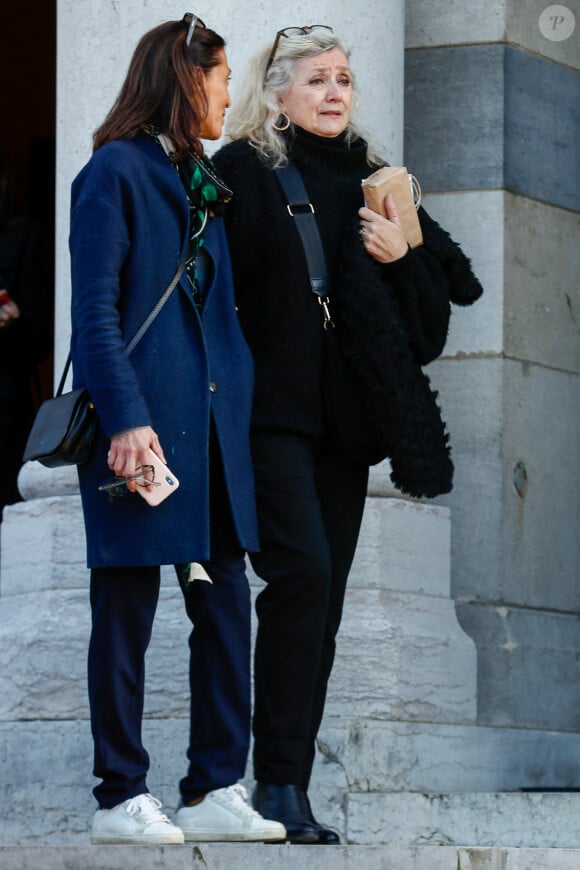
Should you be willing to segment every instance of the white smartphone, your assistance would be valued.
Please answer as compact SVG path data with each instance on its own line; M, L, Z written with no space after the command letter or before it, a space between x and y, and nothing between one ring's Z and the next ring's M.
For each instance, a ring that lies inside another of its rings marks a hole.
M136 491L152 506L157 506L179 488L179 482L176 477L154 452L150 449L150 463L154 468L154 481L156 485L150 488L138 486Z

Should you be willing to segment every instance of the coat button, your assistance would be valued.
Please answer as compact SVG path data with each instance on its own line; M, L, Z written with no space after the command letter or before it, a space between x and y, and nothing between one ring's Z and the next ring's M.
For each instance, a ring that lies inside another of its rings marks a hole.
M217 385L215 382L211 381L210 380L209 386L210 392L215 393L217 392Z

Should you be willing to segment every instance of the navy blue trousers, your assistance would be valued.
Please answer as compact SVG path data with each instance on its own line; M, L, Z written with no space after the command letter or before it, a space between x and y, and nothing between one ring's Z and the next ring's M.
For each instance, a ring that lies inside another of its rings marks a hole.
M211 557L202 563L213 582L196 581L186 585L182 566L175 566L193 627L189 638L191 710L187 774L179 783L184 802L238 781L244 775L249 746L251 707L250 661L250 594L245 571L244 554L237 541L222 474L212 474L211 507ZM93 792L101 808L108 808L148 790L146 779L150 760L141 738L145 682L144 656L149 643L159 594L159 566L95 568L91 573L92 630L88 658L88 680L94 750L94 775L102 780Z
M346 585L360 530L368 482L368 467L356 465L330 448L323 448L303 438L278 433L255 434L252 442L261 550L250 557L255 571L267 584L257 597L258 630L255 649L254 768L256 780L278 784L293 784L307 790L315 754L315 740L323 716L327 687L335 656L335 639L341 621Z

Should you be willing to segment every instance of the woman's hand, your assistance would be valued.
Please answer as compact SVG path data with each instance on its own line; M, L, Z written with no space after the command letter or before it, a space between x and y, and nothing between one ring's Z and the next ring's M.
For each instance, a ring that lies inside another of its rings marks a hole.
M137 467L150 464L149 447L165 464L166 460L157 435L151 427L142 427L121 435L111 438L111 444L108 456L108 465L118 477L129 477L134 475ZM136 481L130 481L126 484L130 491L135 491L137 486Z
M0 328L4 328L10 325L12 322L20 317L20 311L17 305L14 301L10 300L0 306Z
M366 207L361 208L358 213L361 220L359 232L366 250L375 260L381 263L391 263L401 258L408 252L408 244L403 233L392 195L388 194L385 198L386 218Z

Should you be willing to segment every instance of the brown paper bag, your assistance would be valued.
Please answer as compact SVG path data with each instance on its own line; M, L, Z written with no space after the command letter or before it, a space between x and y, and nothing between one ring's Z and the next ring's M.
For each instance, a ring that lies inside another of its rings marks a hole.
M393 197L401 223L401 227L407 241L412 249L424 243L408 173L406 167L396 167L386 166L379 169L362 181L362 188L366 206L386 218L384 202L386 196L389 192Z

